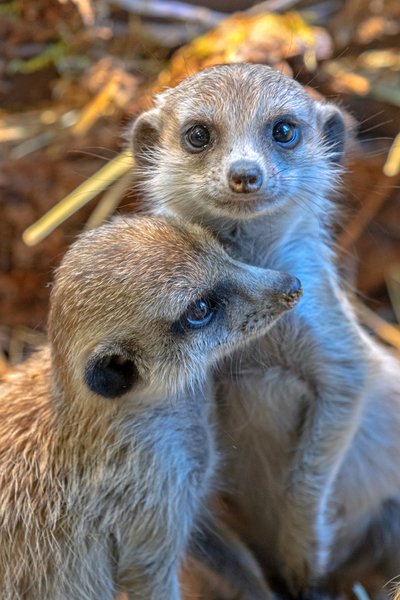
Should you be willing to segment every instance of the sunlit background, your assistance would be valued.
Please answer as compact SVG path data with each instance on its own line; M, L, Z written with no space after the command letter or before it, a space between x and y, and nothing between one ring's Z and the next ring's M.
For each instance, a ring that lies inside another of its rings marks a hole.
M308 85L310 92L334 99L348 111L348 122L358 137L351 150L344 190L338 200L343 212L335 232L343 274L349 283L359 289L358 308L362 321L385 342L400 349L400 198L399 187L400 141L395 139L400 129L400 7L398 0L322 0L318 1L268 0L262 3L234 0L176 2L164 0L17 0L0 3L0 245L0 348L1 368L18 361L44 339L51 272L78 231L99 224L114 211L134 211L140 202L132 192L130 156L125 152L124 131L130 120L151 102L151 94L203 67L224 62L248 61L269 64ZM46 214L55 205L56 212Z

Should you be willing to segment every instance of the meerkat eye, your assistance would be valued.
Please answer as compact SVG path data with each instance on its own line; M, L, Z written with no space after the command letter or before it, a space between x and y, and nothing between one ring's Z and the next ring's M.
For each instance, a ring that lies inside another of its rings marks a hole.
M285 121L280 121L274 125L272 133L274 140L281 145L293 146L298 142L299 134L298 127L292 123Z
M218 308L217 303L209 299L201 298L190 304L178 321L173 326L174 330L182 333L193 330L198 330L203 328L210 324L216 315Z
M200 151L206 148L210 141L210 133L207 127L203 125L195 125L186 131L185 139L189 147L193 151Z
M187 328L192 329L198 329L208 325L215 316L216 308L209 300L199 299L191 304L187 310L184 317L186 321Z

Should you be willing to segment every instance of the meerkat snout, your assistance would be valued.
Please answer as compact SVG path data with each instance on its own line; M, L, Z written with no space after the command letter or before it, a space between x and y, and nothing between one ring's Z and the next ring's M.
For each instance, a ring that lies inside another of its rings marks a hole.
M298 278L285 273L271 271L267 269L260 269L257 267L250 267L253 271L252 275L256 280L257 283L253 283L247 272L245 277L249 280L249 285L253 285L254 292L253 293L255 297L250 300L257 306L257 295L261 296L261 303L271 307L275 302L278 306L287 304L294 306L301 297L303 293L301 281ZM250 293L247 288L248 295Z
M289 309L294 307L302 296L303 292L302 285L299 279L290 275L282 274L279 283L279 287L275 297L277 302L281 303L284 306ZM270 294L266 294L266 302L269 303L271 302Z
M261 187L263 182L263 178L261 170L257 164L250 161L241 160L233 163L230 168L228 174L228 182L231 190L237 193L248 193L257 192Z
M286 294L288 301L293 303L297 301L302 295L303 291L301 282L297 277L293 277L289 276L288 289L286 293Z

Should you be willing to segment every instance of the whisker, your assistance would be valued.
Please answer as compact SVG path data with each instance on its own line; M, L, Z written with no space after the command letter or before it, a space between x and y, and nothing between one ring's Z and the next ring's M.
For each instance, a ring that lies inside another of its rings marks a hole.
M361 121L357 121L357 122L359 126L385 113L385 110L380 110L367 117Z
M381 122L377 123L374 125L366 129L360 129L359 134L361 141L363 140L362 136L367 133L368 133L385 125L393 123L393 119L388 119L388 120ZM375 138L378 139L380 138Z

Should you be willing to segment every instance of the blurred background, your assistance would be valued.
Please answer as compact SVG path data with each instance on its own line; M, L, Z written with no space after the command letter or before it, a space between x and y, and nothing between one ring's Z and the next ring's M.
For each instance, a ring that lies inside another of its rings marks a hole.
M334 233L340 263L346 283L358 290L356 302L360 318L373 333L400 352L400 120L400 2L396 0L269 0L259 3L249 0L187 0L183 2L163 0L0 0L0 371L23 358L32 347L44 341L51 274L77 233L86 228L96 226L116 210L123 212L136 211L141 202L134 195L130 160L125 151L124 132L131 119L150 104L152 94L211 64L244 61L268 64L298 79L311 92L337 102L348 112L348 122L356 134L347 165L344 190L337 200L340 210ZM45 214L56 205L57 214Z

